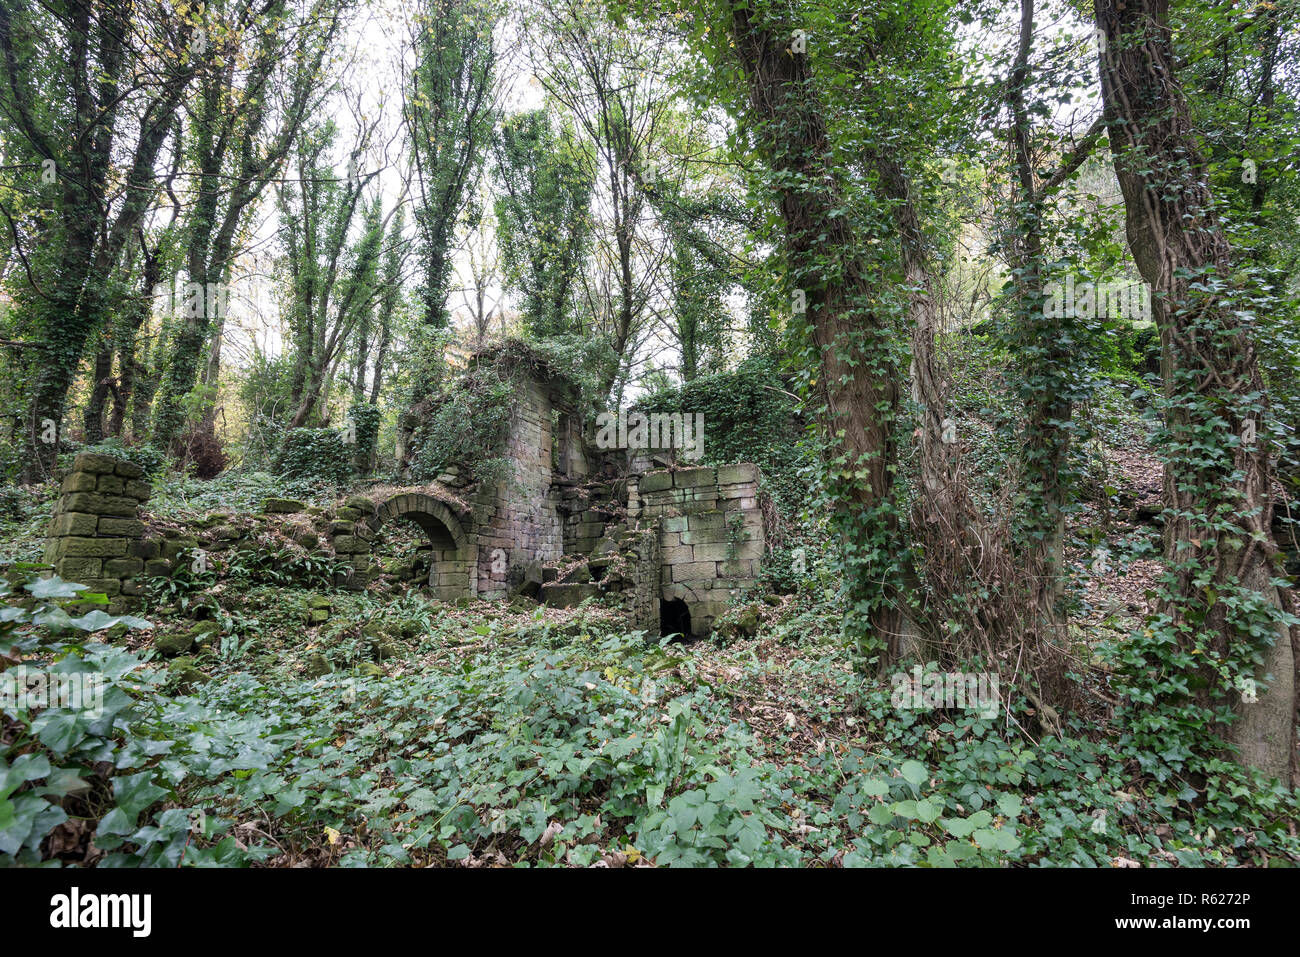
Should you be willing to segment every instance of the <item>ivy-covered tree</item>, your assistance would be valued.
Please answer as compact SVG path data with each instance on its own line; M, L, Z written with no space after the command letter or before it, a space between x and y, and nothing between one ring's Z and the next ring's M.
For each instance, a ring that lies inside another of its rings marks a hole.
M524 321L535 336L546 337L578 331L572 311L577 278L589 245L592 226L589 209L594 181L590 158L567 123L555 124L549 110L542 108L511 116L503 122L494 142L494 178L500 190L495 203L497 234L508 288L519 296Z

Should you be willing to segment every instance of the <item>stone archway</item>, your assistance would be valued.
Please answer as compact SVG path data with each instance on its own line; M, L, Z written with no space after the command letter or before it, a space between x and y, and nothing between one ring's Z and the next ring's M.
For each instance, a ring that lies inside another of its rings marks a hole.
M425 493L402 493L381 504L370 521L371 530L376 531L386 522L398 520L412 522L424 532L433 548L433 556L428 585L436 598L450 601L476 593L475 581L476 551L458 516L443 502Z

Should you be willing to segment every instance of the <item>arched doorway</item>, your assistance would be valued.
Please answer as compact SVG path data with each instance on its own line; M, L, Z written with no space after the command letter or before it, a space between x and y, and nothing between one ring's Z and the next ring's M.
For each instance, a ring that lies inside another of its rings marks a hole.
M408 493L395 496L380 506L372 524L376 531L386 522L401 521L415 524L429 541L429 571L427 581L432 594L443 601L470 596L473 590L471 584L473 567L470 544L458 518L446 504L429 495L420 493Z
M678 636L680 641L692 637L691 616L686 602L679 598L661 599L660 606L660 612L661 624L660 633L662 637Z

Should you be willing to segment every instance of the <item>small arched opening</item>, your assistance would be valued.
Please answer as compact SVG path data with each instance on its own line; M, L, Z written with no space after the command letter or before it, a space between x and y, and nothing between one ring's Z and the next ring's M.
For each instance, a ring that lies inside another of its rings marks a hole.
M660 631L661 637L677 636L682 640L692 637L691 617L689 609L685 601L679 598L661 599L660 606L661 627Z
M411 567L412 571L427 582L434 595L444 600L452 600L469 594L470 566L467 538L458 519L445 504L427 495L413 493L397 496L380 506L376 516L375 527L390 522L408 523L419 529L428 543L420 546Z

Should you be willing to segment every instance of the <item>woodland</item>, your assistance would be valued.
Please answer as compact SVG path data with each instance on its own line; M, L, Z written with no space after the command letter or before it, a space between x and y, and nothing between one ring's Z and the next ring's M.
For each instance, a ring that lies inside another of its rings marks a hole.
M0 0L0 867L704 867L1267 868L1299 864L1300 488L1300 0ZM504 523L476 505L490 492L551 528L547 502L608 495L610 553L638 533L664 564L645 594L660 613L647 626L596 579L555 532L527 562L473 543ZM737 559L738 532L712 552L673 504L636 516L652 489L693 487L700 469L762 529L761 549ZM514 440L540 381L569 403L539 423L541 486L526 482ZM604 423L656 413L698 423L696 447L649 448ZM669 613L700 574L724 597ZM464 518L471 540L417 511L416 503Z

